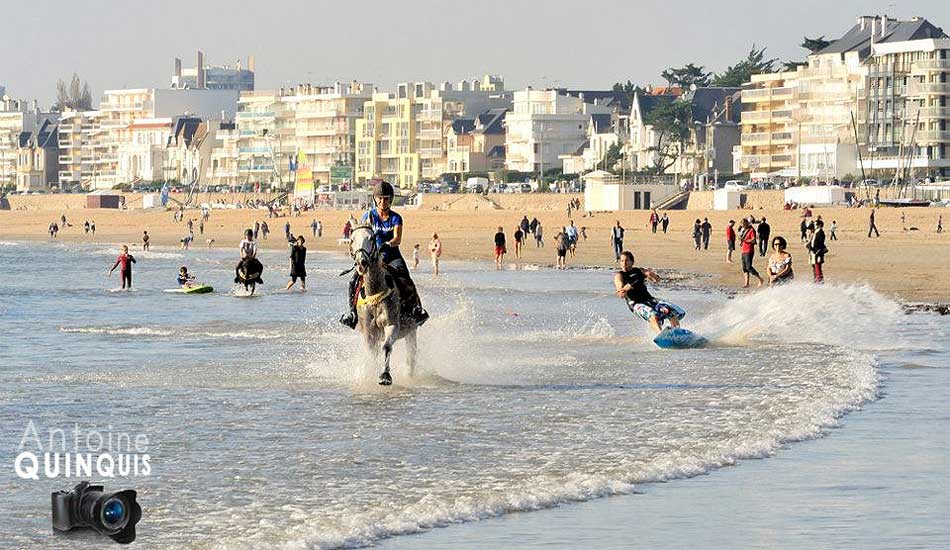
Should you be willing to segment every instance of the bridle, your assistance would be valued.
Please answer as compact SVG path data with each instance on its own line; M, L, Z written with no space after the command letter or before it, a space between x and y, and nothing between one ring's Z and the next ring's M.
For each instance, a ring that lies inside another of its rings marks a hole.
M363 260L369 265L376 263L379 258L379 247L372 226L365 224L354 226L350 234L351 242L355 242L354 234L360 231L365 231L369 233L369 239L365 239L370 243L370 248L368 251L363 244L356 251L351 250L351 255L354 261L354 266L348 272L356 268Z

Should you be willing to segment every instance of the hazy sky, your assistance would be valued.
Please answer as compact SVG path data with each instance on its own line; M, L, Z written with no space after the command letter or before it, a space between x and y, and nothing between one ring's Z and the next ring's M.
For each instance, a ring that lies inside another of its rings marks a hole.
M744 55L753 43L768 47L768 54L783 59L801 59L805 51L798 47L803 35L836 37L846 32L859 14L887 14L905 19L917 14L950 31L950 3L946 0L794 0L790 1L618 0L399 0L387 1L365 0L233 0L31 0L5 3L0 13L0 82L13 97L37 99L46 106L55 98L55 82L76 72L91 84L96 102L103 88L168 86L175 56L182 57L186 67L194 65L194 50L201 48L211 64L231 63L252 53L256 57L258 89L300 82L325 83L356 78L389 89L397 82L413 80L452 81L488 73L504 75L508 89L529 85L604 88L619 80L660 83L659 73L666 67L694 61L718 72Z

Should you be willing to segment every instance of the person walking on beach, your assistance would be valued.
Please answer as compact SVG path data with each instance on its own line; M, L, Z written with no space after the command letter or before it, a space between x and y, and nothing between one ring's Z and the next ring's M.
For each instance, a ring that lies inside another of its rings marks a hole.
M255 221L253 228L253 239L256 240L259 238L260 228L261 226L259 221Z
M735 250L736 240L736 233L734 228L735 224L734 220L730 219L726 229L726 243L727 241L726 263L733 263L732 255Z
M261 229L262 239L267 240L270 232L269 227L266 221L262 221L261 224Z
M313 219L310 225L312 232L312 236L316 238L317 230L317 223L315 219Z
M576 247L578 239L578 232L577 228L574 224L573 220L571 220L569 226L565 227L565 232L567 236L570 255L573 260L576 254Z
M506 238L502 227L499 226L494 237L494 253L496 269L501 271L503 262L503 258L506 252Z
M557 261L556 265L557 269L566 269L566 257L569 247L569 238L566 233L566 228L562 227L562 230L556 235L555 240L557 257Z
M702 229L702 225L701 220L697 218L695 221L693 231L693 237L695 245L695 250L701 250Z
M520 223L520 227L524 238L526 238L530 228L530 223L526 215L524 215Z
M434 233L428 247L430 252L433 271L433 276L439 276L439 271L440 257L442 253L442 243L437 233Z
M537 226L538 226L539 222L537 218L533 217L529 225L529 229L532 234L535 234Z
M94 237L96 232L96 225L94 220L90 222L90 231L92 236Z
M285 237L289 237L291 234L291 226L290 221L286 222L284 227L285 231Z
M759 251L761 256L765 256L767 252L770 236L771 228L764 216L758 226Z
M619 263L623 248L625 231L619 220L616 220L616 224L611 233L611 241L615 255L615 261Z
M189 233L193 233L194 224L194 220L190 218L189 219L187 223L187 229Z
M708 250L712 227L710 223L707 218L704 218L701 226L703 246L703 250Z
M830 240L834 241L838 240L836 234L837 227L836 220L833 220L830 227Z
M667 213L664 213L661 220L662 230L665 235L667 232L670 221L669 217Z
M114 264L108 273L110 277L116 267L120 268L121 289L132 289L132 264L136 263L135 258L129 253L129 249L127 245L122 245L121 251Z
M942 215L938 215L937 228L935 232L939 234L943 232L942 219ZM834 225L832 228L832 240L836 240L834 238Z
M420 252L420 244L416 243L413 247L412 255L413 267L413 271L417 270L420 260L419 256Z
M150 248L150 238L147 232L148 231L143 231L142 244L142 250L147 252Z
M794 277L792 266L792 256L787 251L787 240L780 236L776 236L772 241L773 252L768 259L769 277L769 286L776 286L790 282Z
M743 288L749 288L750 276L755 276L758 280L758 286L761 287L764 281L753 265L753 261L757 238L755 230L747 218L742 218L740 234L741 236L741 247L742 269L744 276L744 283Z
M199 221L199 234L203 236L205 227L204 220L202 217Z
M800 239L802 243L807 243L807 237L808 225L805 218L802 218L800 225Z
M85 220L83 226L84 232L87 236L89 234L90 226L89 221L87 220Z
M660 222L660 218L655 208L651 213L649 220L651 227L652 233L655 234L657 233L657 228Z
M521 252L523 244L524 236L525 234L520 225L516 227L514 234L515 248L515 255L517 259L521 259Z
M646 286L646 280L657 284L661 279L652 270L636 267L634 255L629 251L623 251L621 257L621 267L615 274L614 281L616 295L624 300L629 310L645 321L649 322L652 328L658 333L662 332L664 322L668 320L672 327L679 327L679 322L686 314L685 310L674 304L658 300L652 296Z
M819 219L816 223L816 228L808 244L809 256L810 264L813 264L814 274L814 282L817 284L822 284L824 279L823 276L823 267L824 257L827 252L825 244L825 235L823 230L824 222Z
M903 231L907 231L906 223L906 219L905 212L902 210L900 213L900 218L902 229Z
M317 236L318 238L322 238L323 226L322 221L318 220L317 223Z
M534 233L536 242L536 248L544 248L543 235L543 229L542 225L540 221L538 221L534 229Z
M869 225L868 238L871 238L872 232L878 237L880 237L880 234L875 222L875 209L871 209L869 217Z
M295 244L291 247L289 263L290 269L290 280L286 287L287 291L291 289L299 277L301 284L301 291L306 291L306 254L307 250L305 246L305 239L303 235L297 236Z

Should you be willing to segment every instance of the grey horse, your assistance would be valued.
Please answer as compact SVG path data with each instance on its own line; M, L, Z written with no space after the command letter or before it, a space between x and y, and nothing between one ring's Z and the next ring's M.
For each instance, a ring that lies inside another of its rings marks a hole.
M372 228L367 225L357 225L351 232L350 252L354 260L354 267L362 278L362 284L357 296L358 327L363 336L365 346L377 362L381 350L384 363L379 379L379 385L391 385L390 360L393 346L398 339L404 339L407 347L407 366L410 377L414 374L417 350L416 324L402 315L400 294L392 276L382 263L376 239Z

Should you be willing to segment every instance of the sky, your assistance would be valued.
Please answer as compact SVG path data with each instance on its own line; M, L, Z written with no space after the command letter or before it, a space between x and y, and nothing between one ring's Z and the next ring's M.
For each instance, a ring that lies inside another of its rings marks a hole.
M803 36L838 37L854 24L856 15L886 14L904 19L919 15L950 31L950 2L943 0L796 0L792 1L624 0L361 0L240 0L35 0L7 3L0 12L0 83L13 98L36 99L45 107L53 103L57 79L68 80L75 71L90 84L96 104L103 89L169 86L175 56L182 58L184 67L194 66L195 51L202 48L210 64L231 64L252 54L256 59L258 90L305 82L325 85L338 80L371 82L384 90L392 90L397 82L420 80L453 82L487 73L503 75L508 89L535 87L609 88L613 82L630 80L637 84L664 83L659 74L665 68L693 62L718 72L742 58L754 44L767 47L769 55L783 60L802 59L806 52L799 47Z

